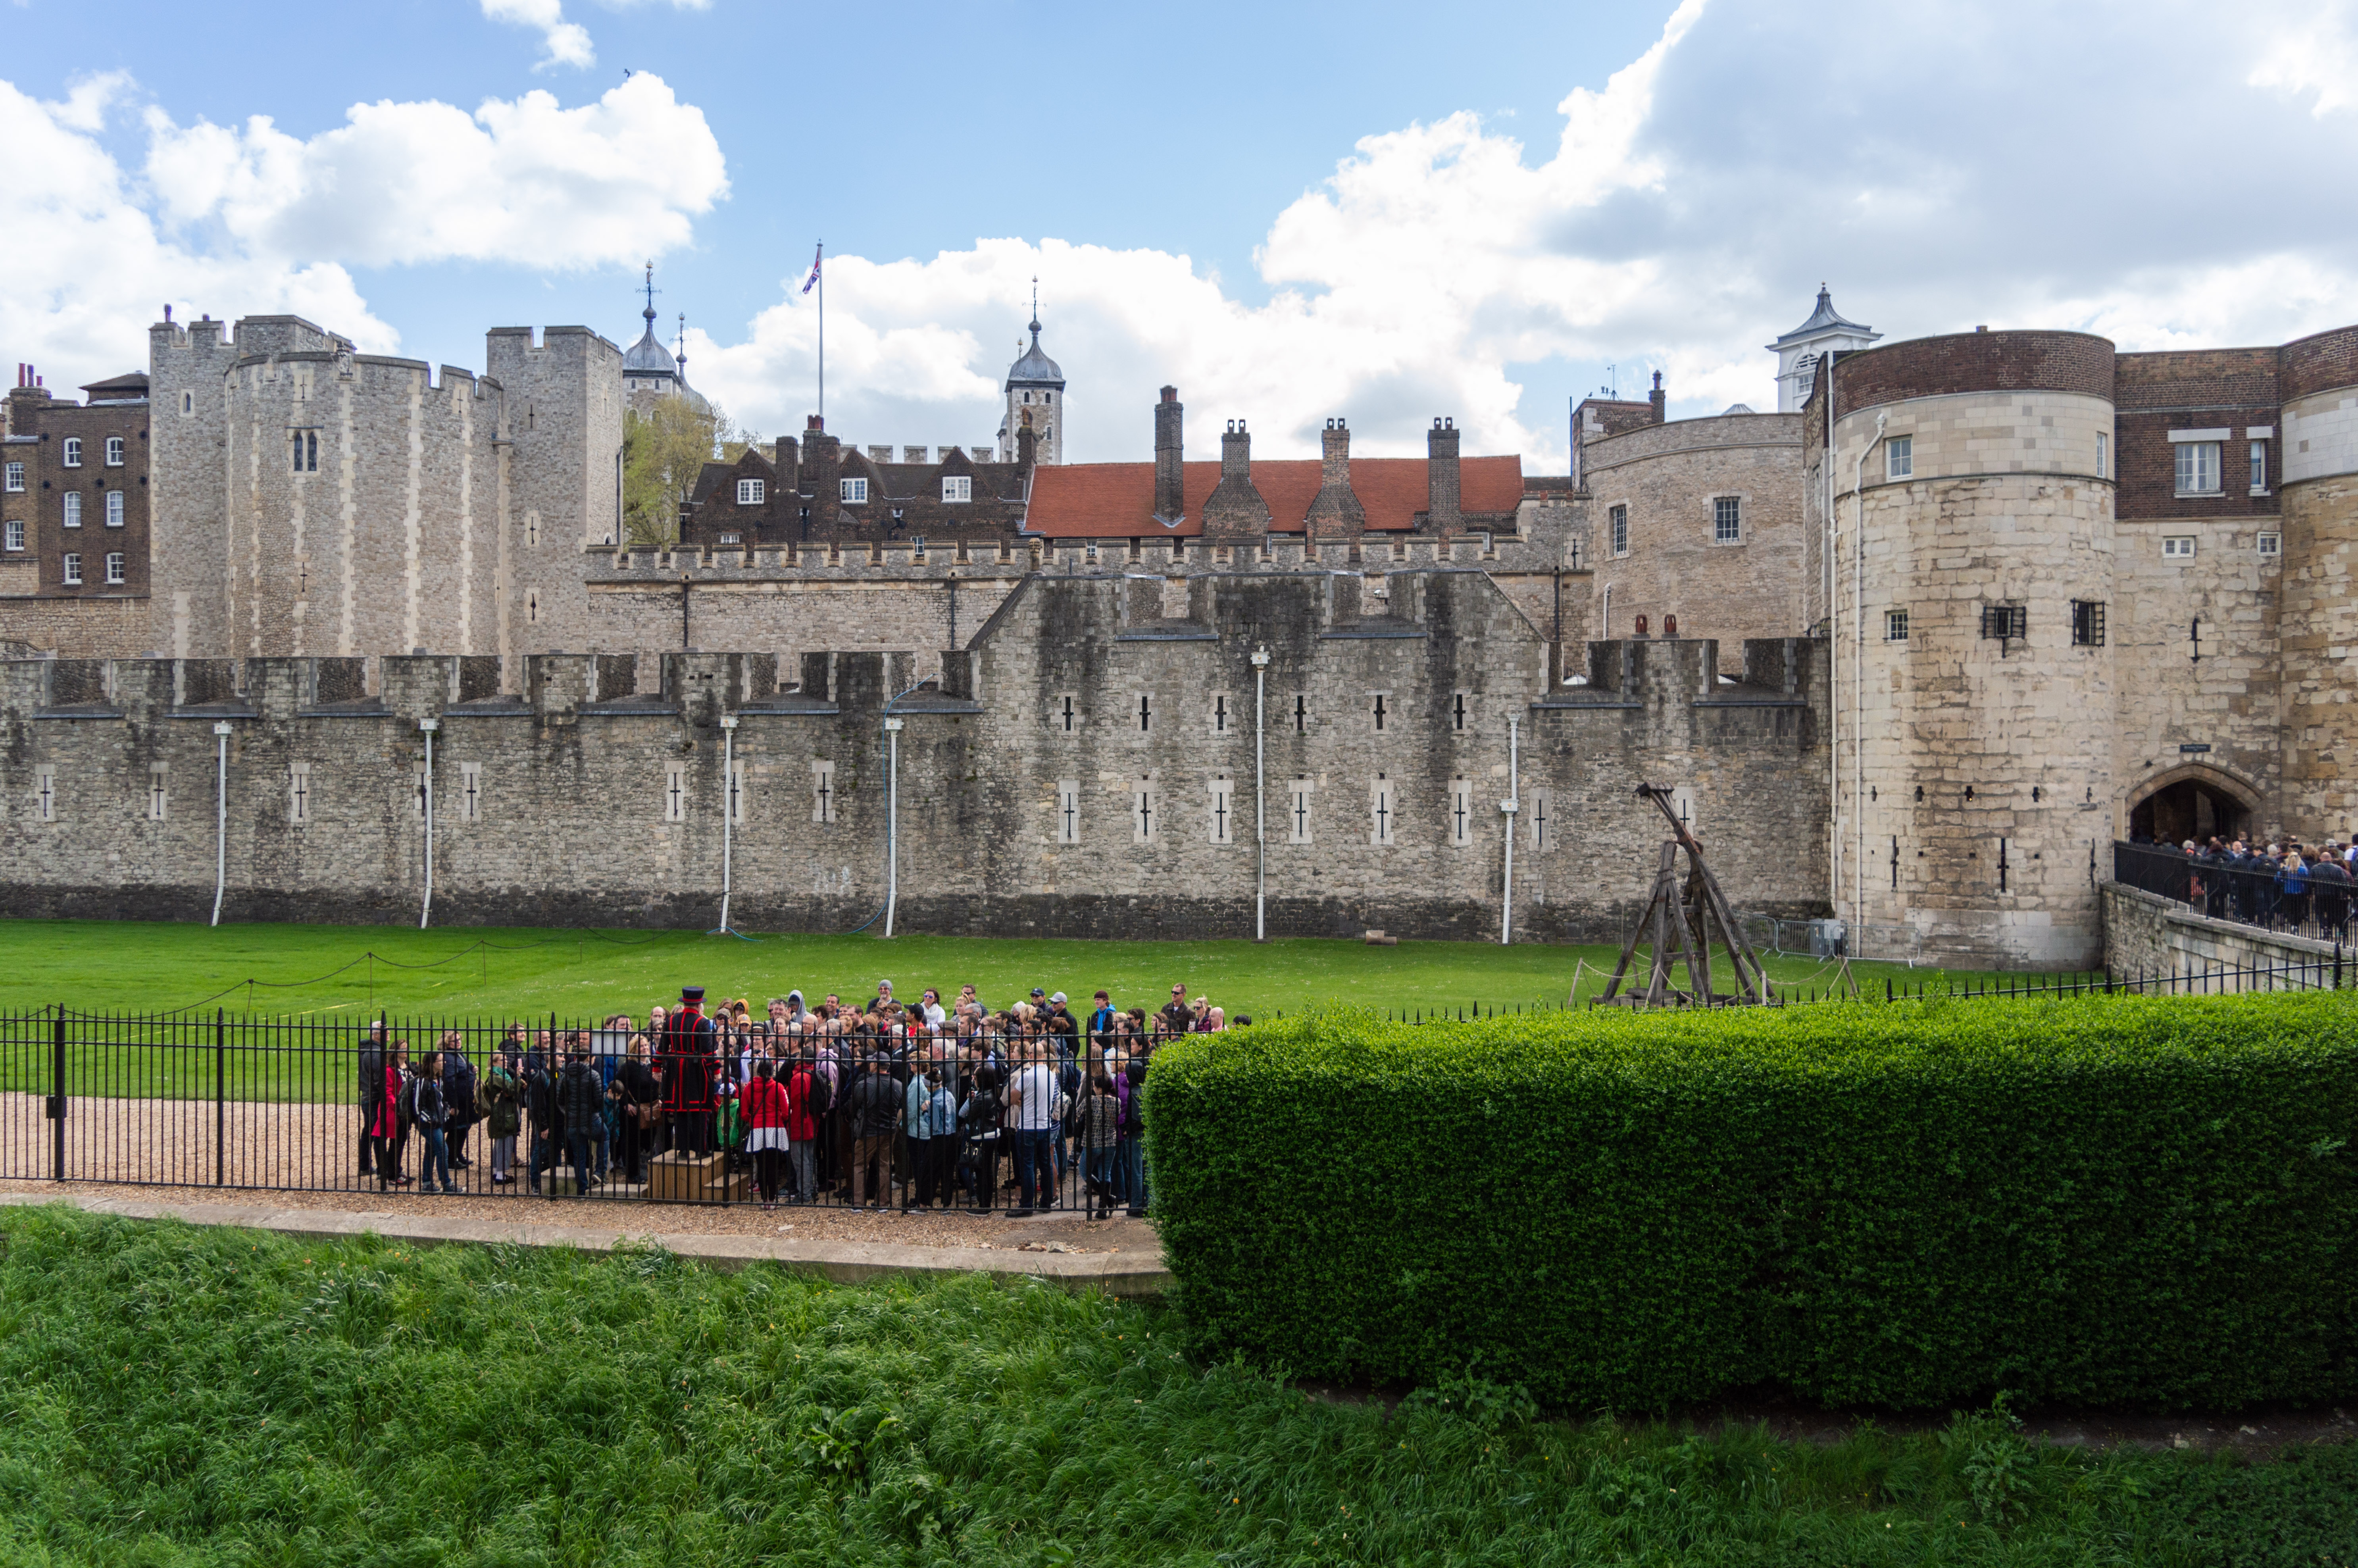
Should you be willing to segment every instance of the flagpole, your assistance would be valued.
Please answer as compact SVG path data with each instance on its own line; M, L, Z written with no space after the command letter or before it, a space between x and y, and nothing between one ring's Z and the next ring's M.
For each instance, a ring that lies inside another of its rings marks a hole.
M825 297L823 262L823 238L818 243L815 270L818 276L818 367L817 381L818 388L817 411L822 430L824 427L824 300Z

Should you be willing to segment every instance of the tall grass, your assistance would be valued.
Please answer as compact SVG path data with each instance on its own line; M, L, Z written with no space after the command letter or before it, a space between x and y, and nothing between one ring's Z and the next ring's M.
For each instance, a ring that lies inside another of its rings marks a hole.
M1899 1437L1870 1429L1831 1447L1537 1415L1516 1392L1470 1381L1422 1392L1396 1409L1325 1402L1242 1368L1191 1362L1174 1313L976 1278L914 1286L831 1287L766 1267L721 1275L653 1250L603 1259L510 1249L416 1251L368 1239L332 1246L22 1209L0 1220L0 1561L55 1564L1418 1564L2345 1563L2358 1533L2358 1448L2332 1448L2259 1467L2173 1454L2088 1454L2027 1445L1999 1412L1962 1419L1940 1436Z

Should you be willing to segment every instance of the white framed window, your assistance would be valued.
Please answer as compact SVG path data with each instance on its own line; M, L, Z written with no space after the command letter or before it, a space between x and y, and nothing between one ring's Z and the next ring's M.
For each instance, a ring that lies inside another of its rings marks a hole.
M1080 797L1079 784L1077 780L1062 780L1057 784L1055 806L1056 842L1062 845L1076 845L1079 843Z
M1885 443L1886 469L1886 480L1896 481L1910 479L1913 474L1912 449L1912 436L1889 437Z
M1131 817L1134 842L1142 845L1155 843L1160 828L1161 806L1151 778L1138 780L1131 788Z
M184 390L180 395L180 412L183 417L193 416L194 398L193 391Z
M125 443L123 437L109 437L104 439L103 453L104 465L110 467L120 467L125 464Z
M109 585L123 585L125 581L126 555L123 552L107 552L103 559L103 581Z
M686 763L681 762L667 762L665 765L662 800L663 820L672 823L684 822L689 788Z
M33 804L35 819L43 822L56 821L57 794L54 764L37 764L34 770Z
M22 520L11 519L5 522L5 548L6 552L20 553L26 548L26 536L25 524Z
M1234 798L1234 780L1223 776L1209 780L1209 806L1208 812L1209 841L1215 845L1229 845L1235 843Z
M1298 778L1291 783L1287 819L1288 843L1299 845L1308 845L1314 842L1311 807L1313 785L1306 778Z
M741 478L737 482L736 502L740 506L763 504L765 500L765 481L758 478Z
M82 524L82 498L79 492L68 492L62 497L62 523L64 527L79 529Z
M718 535L717 542L722 546L730 546L739 545L741 541L741 535L737 533L722 533Z
M1370 790L1369 843L1378 846L1390 846L1395 843L1397 821L1396 784L1380 773Z
M1723 496L1714 498L1714 542L1719 544L1734 544L1741 541L1741 505L1739 497Z
M168 808L168 764L163 762L150 763L148 772L149 783L146 804L146 818L152 821L166 821Z
M1456 777L1450 782L1448 806L1448 831L1450 843L1455 847L1472 844L1475 822L1471 781Z
M78 553L68 552L62 557L61 580L65 585L78 586L82 583L81 566L81 556Z
M814 761L811 765L813 803L811 819L814 823L831 824L837 820L837 799L834 782L835 765L831 761Z
M124 492L117 490L105 492L103 506L104 512L104 525L111 528L123 528L125 524L125 495Z
M2190 559L2196 555L2196 537L2191 535L2165 536L2162 541L2164 559Z
M1909 639L1909 612L1903 609L1887 610L1885 616L1886 627L1885 635L1887 642L1904 643Z
M971 499L971 477L963 475L943 477L941 499L944 503L969 503Z
M2268 488L2268 460L2267 443L2264 440L2252 440L2248 447L2249 491L2254 495L2266 494Z
M2110 435L2104 432L2098 432L2095 437L2095 476L2099 478L2109 478L2109 455Z
M18 460L5 463L5 480L0 480L0 483L7 492L22 492L26 490L24 463Z
M82 465L82 440L79 438L67 438L62 444L62 462L65 467L79 467Z
M868 480L864 477L841 479L839 485L841 502L849 504L866 503L868 498Z
M1628 508L1626 504L1616 504L1608 510L1611 554L1616 557L1627 556L1629 547Z
M480 762L461 762L459 767L459 784L456 803L458 809L456 814L460 820L471 823L481 821L482 814L482 793L481 766Z
M289 765L287 808L287 820L290 826L301 826L308 823L311 818L312 801L308 762L294 762Z
M2175 488L2178 494L2186 495L2217 493L2221 488L2220 463L2220 443L2216 441L2183 441L2175 443Z
M2256 536L2256 554L2262 557L2277 557L2281 556L2281 534L2277 532L2261 532Z

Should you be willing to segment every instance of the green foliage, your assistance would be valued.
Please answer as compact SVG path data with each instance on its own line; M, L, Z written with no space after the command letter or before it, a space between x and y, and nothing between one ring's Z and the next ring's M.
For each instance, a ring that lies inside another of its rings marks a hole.
M1747 1428L1705 1434L1616 1423L1541 1422L1514 1389L1464 1377L1394 1411L1324 1401L1239 1367L1175 1356L1172 1314L1021 1281L837 1288L764 1266L723 1275L649 1247L601 1260L566 1251L308 1241L19 1209L0 1221L0 1562L64 1565L639 1565L665 1568L919 1563L988 1568L1064 1564L1749 1565L2169 1563L2344 1568L2358 1521L2358 1445L2257 1467L2180 1454L2025 1448L2028 1472L2003 1530L1985 1521L1954 1442L1866 1431L1825 1447L1781 1444Z
M623 516L626 542L637 546L665 546L677 539L679 505L689 499L703 463L717 460L733 461L761 438L749 430L731 433L729 416L718 406L671 395L654 400L644 414L635 410L626 416L623 460Z
M1341 1011L1179 1044L1157 1055L1146 1101L1155 1213L1187 1315L1205 1347L1320 1376L1423 1381L1473 1368L1558 1406L1650 1409L1769 1383L1828 1402L1942 1408L2008 1390L2024 1400L2177 1404L2348 1398L2358 1391L2358 1186L2345 1145L2358 1119L2358 1020L2343 996L1842 1005L1707 1013L1559 1015L1411 1030ZM1994 1508L2012 1495L2002 1476L1988 1483Z

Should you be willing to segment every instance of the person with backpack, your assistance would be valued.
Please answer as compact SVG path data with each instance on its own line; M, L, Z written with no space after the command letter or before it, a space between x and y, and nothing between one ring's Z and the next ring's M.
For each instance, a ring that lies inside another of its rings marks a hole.
M422 1147L419 1183L421 1192L435 1190L438 1168L440 1191L450 1195L459 1191L451 1177L446 1132L449 1112L444 1089L439 1052L428 1051L420 1061L409 1085L410 1120L420 1133Z
M1117 1121L1121 1103L1109 1073L1099 1064L1084 1082L1073 1118L1087 1201L1087 1217L1110 1217L1115 1207L1114 1162L1118 1141Z
M914 1207L933 1207L937 1198L945 1207L951 1202L958 1126L956 1098L945 1083L940 1063L931 1061L914 1065L905 1098L905 1125L914 1164L914 1184L903 1192L903 1213Z
M756 1184L764 1210L776 1208L781 1173L786 1159L790 1102L784 1087L775 1080L773 1061L763 1056L752 1063L752 1077L741 1087L737 1098L748 1152L752 1158Z
M856 1208L864 1202L871 1209L882 1209L888 1197L894 1130L901 1113L901 1094L882 1049L877 1046L857 1068L849 1094L853 1130L850 1203Z
M480 1096L490 1145L491 1180L495 1186L513 1184L517 1137L521 1125L522 1087L511 1067L509 1055L504 1052L495 1052L481 1083Z
M456 1030L445 1032L437 1045L440 1060L443 1094L448 1111L444 1135L452 1171L471 1168L464 1152L469 1132L481 1117L478 1105L479 1074L465 1054L463 1036Z
M1003 1109L997 1089L1000 1076L996 1067L978 1063L968 1076L973 1087L958 1113L963 1149L960 1170L963 1184L969 1195L969 1212L988 1215L998 1188Z
M562 1120L567 1154L573 1167L577 1196L586 1196L592 1186L594 1128L599 1119L602 1094L599 1077L586 1050L578 1046L568 1051L563 1073L555 1088L558 1111ZM557 1197L557 1174L552 1167L549 1197Z
M543 1171L549 1173L548 1196L555 1197L560 1119L555 1079L547 1069L546 1055L531 1051L525 1060L524 1098L529 1133L527 1148L527 1179L530 1191L540 1195Z

